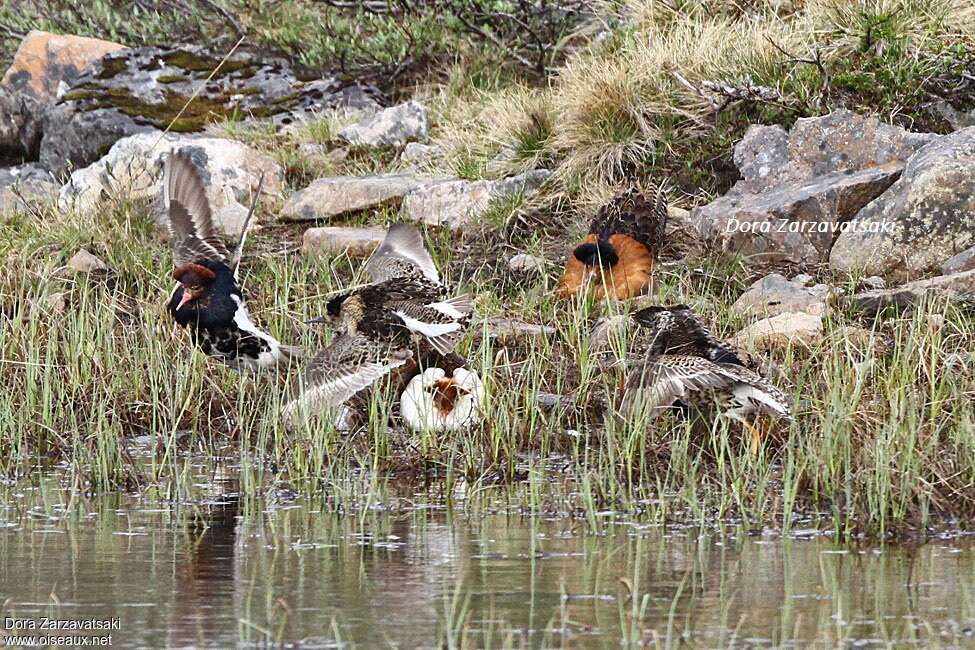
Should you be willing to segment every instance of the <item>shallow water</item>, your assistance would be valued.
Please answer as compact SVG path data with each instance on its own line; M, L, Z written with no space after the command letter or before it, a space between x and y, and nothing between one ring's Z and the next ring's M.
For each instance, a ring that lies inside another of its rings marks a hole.
M114 495L64 505L44 488L11 489L0 504L0 599L2 615L8 633L41 634L23 627L42 618L119 620L112 636L115 647L218 647L284 645L291 647L470 647L597 648L644 644L651 647L975 647L975 539L963 536L912 546L854 547L809 533L808 538L729 536L706 531L649 526L606 515L595 534L583 521L502 513L469 515L420 498L407 508L373 501L355 513L323 512L319 503L272 494L266 499L241 502L228 484L200 486L201 494L161 507L148 505L144 499Z

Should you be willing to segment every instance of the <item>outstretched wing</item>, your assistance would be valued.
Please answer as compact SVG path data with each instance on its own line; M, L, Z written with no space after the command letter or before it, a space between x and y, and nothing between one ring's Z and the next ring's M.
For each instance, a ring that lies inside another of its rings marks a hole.
M375 343L361 335L341 334L311 360L299 386L300 394L285 406L283 414L286 420L292 420L299 412L310 415L331 407L339 406L358 392L368 387L411 358L410 351L397 351Z
M630 372L627 378L621 410L625 414L632 414L638 406L651 417L679 399L685 398L689 392L724 389L730 387L739 380L735 373L726 368L699 357L680 355L672 356L650 357Z
M366 270L374 282L382 282L395 278L421 275L431 282L439 284L440 280L438 272L432 258L424 245L423 239L416 227L404 222L392 225L382 243L366 263Z
M228 262L231 255L216 232L213 224L212 215L203 183L196 168L188 156L181 152L171 152L165 163L163 191L168 224L172 237L175 266L205 260Z

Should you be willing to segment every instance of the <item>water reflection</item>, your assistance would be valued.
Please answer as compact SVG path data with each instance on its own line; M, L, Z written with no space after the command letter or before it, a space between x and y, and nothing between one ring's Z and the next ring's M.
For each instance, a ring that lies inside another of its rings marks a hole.
M357 515L322 512L315 502L300 501L269 509L263 503L241 502L233 485L220 495L168 509L145 509L136 501L106 500L88 516L47 520L24 514L30 509L9 507L0 514L10 525L0 531L0 601L5 601L3 616L76 618L121 616L124 647L226 647L290 643L305 647L618 647L622 643L698 647L966 646L975 642L975 545L969 538L931 542L919 547L860 548L837 545L826 539L792 540L720 537L707 532L667 530L631 522L608 522L594 535L577 521L497 514L477 518L449 512L434 503L409 512L366 511Z

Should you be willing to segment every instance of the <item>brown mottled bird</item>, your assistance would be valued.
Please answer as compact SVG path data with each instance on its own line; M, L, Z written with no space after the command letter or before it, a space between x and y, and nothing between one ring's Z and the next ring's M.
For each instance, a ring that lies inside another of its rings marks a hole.
M374 282L344 292L330 300L326 307L328 318L341 331L330 344L313 358L305 372L297 397L285 407L284 418L290 422L298 411L311 413L340 405L360 391L432 350L442 355L450 355L464 331L473 303L467 295L447 299L436 268L419 232L410 224L396 224L390 228L383 242L366 264L366 270Z
M557 291L559 297L568 298L586 289L591 281L596 281L596 298L601 299L608 294L622 300L642 294L650 284L659 251L664 239L668 213L664 192L658 185L645 190L634 188L616 197L597 212L588 234L574 249L568 260Z
M711 334L696 315L685 304L670 307L654 306L636 312L633 318L639 325L648 329L653 337L651 345L642 361L631 368L627 376L621 411L624 417L646 416L651 420L674 406L684 408L691 406L703 412L711 412L740 422L752 437L751 451L756 454L763 435L747 418L765 415L791 420L789 397L766 379L744 366L734 350Z

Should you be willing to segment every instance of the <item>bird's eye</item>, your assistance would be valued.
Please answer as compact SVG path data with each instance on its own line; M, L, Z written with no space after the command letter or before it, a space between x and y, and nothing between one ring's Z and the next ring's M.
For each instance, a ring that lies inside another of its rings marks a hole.
M195 293L201 291L201 288L202 289L200 285L193 285L188 288L190 292L191 292Z

